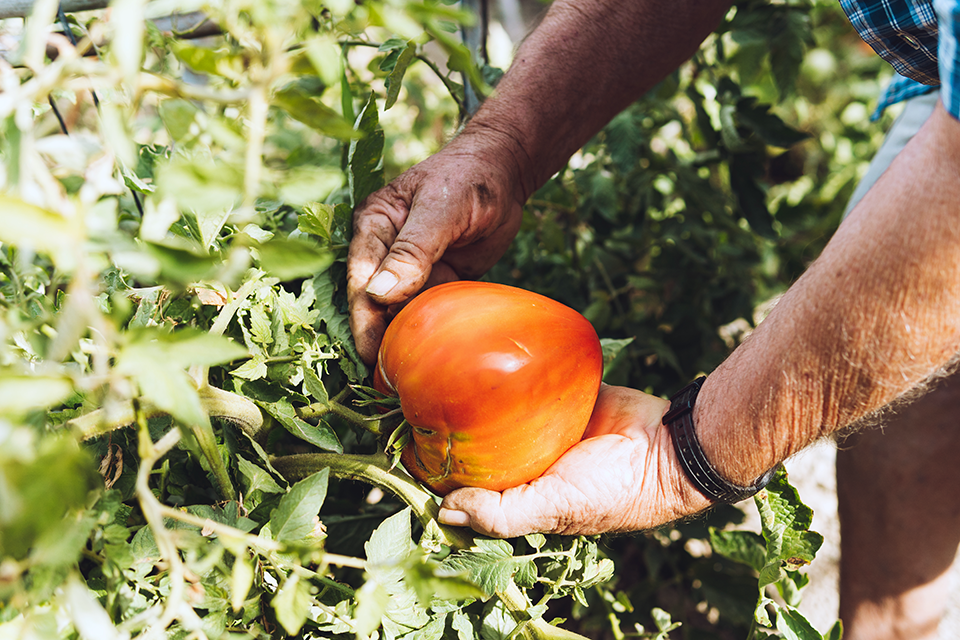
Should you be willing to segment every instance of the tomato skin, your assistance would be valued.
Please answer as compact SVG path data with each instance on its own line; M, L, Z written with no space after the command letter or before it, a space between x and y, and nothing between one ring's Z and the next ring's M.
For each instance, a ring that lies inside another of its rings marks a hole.
M505 285L476 282L455 282L436 286L420 294L398 313L386 330L379 353L375 384L380 391L399 396L404 417L413 427L412 439L402 453L402 464L412 475L441 496L461 486L481 487L498 491L530 481L543 473L555 460L581 439L595 404L602 375L602 355L598 336L590 323L576 311L544 296Z

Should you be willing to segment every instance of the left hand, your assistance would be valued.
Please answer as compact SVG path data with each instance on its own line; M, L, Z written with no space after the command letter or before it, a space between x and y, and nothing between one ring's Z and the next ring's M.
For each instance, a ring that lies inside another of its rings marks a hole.
M628 388L602 385L594 411L582 440L567 452L540 477L526 484L499 492L476 488L462 488L449 493L442 502L439 519L444 524L470 527L483 534L503 538L514 537L534 532L581 535L649 529L699 512L711 506L710 501L697 491L686 477L676 457L671 437L661 418L670 406L669 401Z

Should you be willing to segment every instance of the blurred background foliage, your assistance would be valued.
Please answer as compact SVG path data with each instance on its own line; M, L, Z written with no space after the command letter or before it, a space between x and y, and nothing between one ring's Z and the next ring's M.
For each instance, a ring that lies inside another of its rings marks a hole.
M0 637L126 637L169 627L168 637L364 637L379 628L386 637L507 637L504 609L482 601L442 603L401 626L378 597L363 596L365 545L404 504L362 483L335 479L308 487L323 505L320 526L291 506L291 481L275 470L269 456L298 452L369 453L378 441L334 402L369 373L356 356L347 324L344 282L350 211L367 193L438 149L455 134L473 98L493 86L524 32L547 6L539 1L470 4L489 12L484 51L472 65L458 26L479 24L461 6L442 2L223 0L208 3L116 0L109 9L57 15L56 2L41 0L32 20L0 21L0 495ZM487 278L544 293L583 312L612 344L625 345L608 364L605 380L665 395L718 364L825 245L895 110L871 122L875 101L891 71L856 37L836 3L828 0L744 0L690 62L615 119L528 202L519 238ZM732 507L714 510L707 519L642 535L600 540L511 540L515 556L534 556L546 583L530 586L530 594L555 596L545 620L560 617L591 638L743 638L756 600L756 572L710 551L708 527L739 523L743 515ZM613 577L572 573L548 554L572 554L578 544L581 573L606 556L617 566ZM211 25L162 23L163 17L200 8ZM195 617L160 607L177 587ZM178 424L183 438L163 458L153 444L168 436ZM210 536L189 517L213 519L234 536ZM160 547L171 542L185 569L178 581ZM139 406L140 429L107 431L121 423ZM295 520L300 536L284 540L271 533ZM234 393L227 411L205 386ZM320 551L345 557L344 565L319 565ZM589 589L557 584L556 578L576 574ZM392 524L391 541L406 549L403 527ZM78 439L58 437L63 423L80 428ZM436 586L428 570L410 584ZM155 498L171 509L157 520ZM67 45L71 33L87 55ZM294 545L280 555L271 543ZM241 533L268 540L259 547Z
M712 371L749 330L766 303L785 290L817 256L840 221L848 199L881 141L892 114L871 121L878 94L893 72L856 36L836 2L738 3L732 17L687 64L647 96L619 115L529 202L526 207L523 228L509 255L491 272L492 279L537 290L583 311L605 338L633 339L609 369L606 381L660 393L672 393L697 373Z

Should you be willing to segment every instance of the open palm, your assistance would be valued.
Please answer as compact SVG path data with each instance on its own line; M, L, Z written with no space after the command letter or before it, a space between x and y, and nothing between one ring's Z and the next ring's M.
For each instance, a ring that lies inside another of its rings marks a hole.
M481 533L497 537L513 537L533 532L587 535L648 529L700 511L709 506L709 502L688 483L676 460L670 435L661 422L670 402L629 388L603 385L589 424L582 440L568 451L540 477L526 484L499 492L476 488L462 488L451 493L442 501L440 519L446 524L468 526Z

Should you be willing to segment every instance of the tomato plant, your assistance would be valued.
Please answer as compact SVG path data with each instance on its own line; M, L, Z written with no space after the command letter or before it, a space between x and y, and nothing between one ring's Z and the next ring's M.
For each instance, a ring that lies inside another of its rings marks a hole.
M783 481L768 487L761 532L715 533L744 516L725 506L694 522L612 539L537 535L497 541L437 523L438 501L382 452L389 420L353 403L355 389L369 378L348 330L345 264L352 205L454 135L466 105L463 75L495 81L491 68L477 69L454 31L471 16L446 0L155 2L111 0L112 10L78 10L97 2L0 0L0 16L34 14L0 21L0 591L0 638L180 638L481 640L638 637L729 640L770 637L822 638L793 612L806 577L791 558L813 556L809 513ZM527 204L518 240L487 278L537 291L584 313L603 339L605 380L666 395L725 356L736 319L749 318L755 303L786 285L821 243L880 134L863 114L877 91L875 55L864 60L836 3L742 0L691 62L619 117ZM790 136L766 106L800 69L799 95L778 112L813 136L780 154ZM809 14L822 44L813 66L801 59ZM477 343L462 336L450 342L464 350Z
M401 458L407 471L441 495L463 485L502 490L537 478L583 435L596 400L602 375L602 352L595 329L580 313L541 295L513 287L484 282L458 282L439 285L419 295L396 316L387 329L379 354L378 370L384 389L399 396L403 413L412 428L412 437Z

